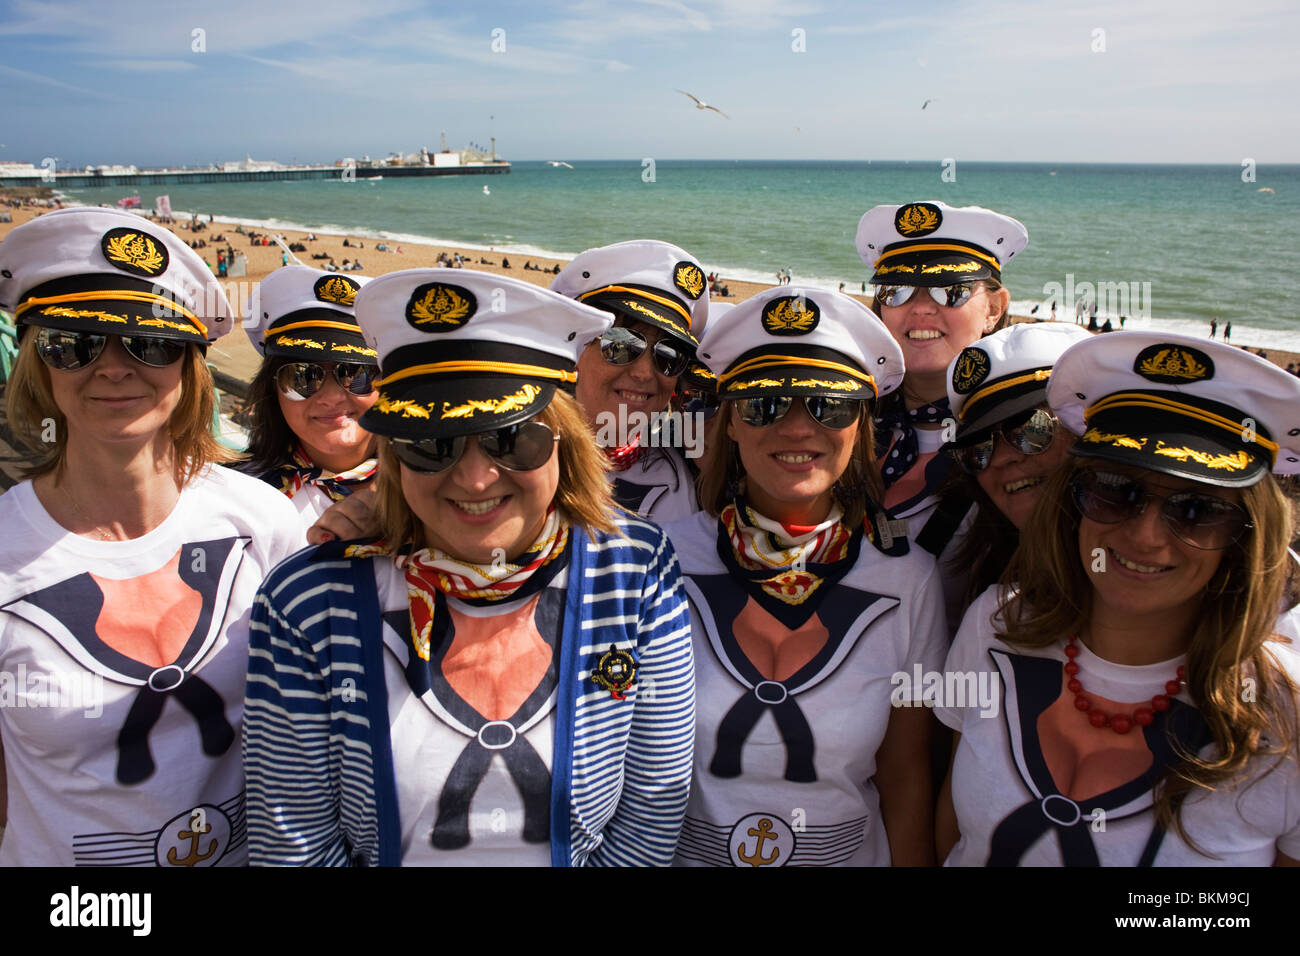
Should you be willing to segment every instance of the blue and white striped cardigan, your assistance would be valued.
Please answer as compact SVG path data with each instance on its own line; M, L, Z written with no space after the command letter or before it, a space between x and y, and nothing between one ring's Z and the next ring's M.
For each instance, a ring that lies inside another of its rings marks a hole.
M400 832L382 655L381 619L372 561L389 558L341 558L335 545L301 552L277 566L262 585L252 611L249 669L243 731L250 860L254 865L400 865ZM560 659L551 805L552 865L667 865L673 857L690 785L694 730L694 681L689 618L676 555L658 527L635 519L618 518L624 537L590 536L574 527ZM638 663L635 684L620 701L591 681L592 668L612 644L631 652Z

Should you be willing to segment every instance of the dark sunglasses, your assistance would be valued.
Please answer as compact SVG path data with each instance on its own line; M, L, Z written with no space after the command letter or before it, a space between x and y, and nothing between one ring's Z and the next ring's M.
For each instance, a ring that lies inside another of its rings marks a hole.
M650 347L646 338L631 329L615 326L603 333L599 340L601 353L607 363L618 366L627 365L637 360ZM691 359L690 353L666 339L661 339L652 346L652 356L656 369L665 377L676 378L685 371Z
M1053 441L1059 422L1048 410L1034 409L1021 416L1016 416L993 426L984 437L973 441L968 439L950 450L952 455L967 473L974 475L988 468L993 457L997 439L999 435L1013 448L1028 456L1040 454L1048 450Z
M313 363L291 363L280 368L276 374L276 384L281 394L293 401L303 401L318 391L325 381L327 366ZM378 370L376 366L352 363L334 363L333 368L334 378L342 388L358 395L366 395L373 391Z
M960 283L946 286L923 287L937 305L953 308L961 306L968 302L980 286L974 283ZM921 287L901 285L877 287L877 295L882 303L891 307L901 306L909 302Z
M808 396L800 399L809 415L813 420L824 427L839 430L853 424L859 419L864 403L858 399L818 396ZM766 427L785 417L797 399L791 396L759 396L741 399L736 402L737 413L743 423L755 427Z
M1245 509L1218 496L1193 492L1182 492L1166 496L1151 493L1138 481L1126 475L1099 471L1082 471L1070 482L1073 499L1083 517L1101 524L1117 524L1142 515L1150 498L1161 502L1161 517L1179 540L1200 550L1221 550L1236 542L1246 530L1253 526Z
M43 362L52 369L69 371L84 368L96 360L104 352L110 335L85 332L72 332L40 327L36 340L38 353ZM188 343L179 340L145 336L112 336L117 338L130 356L145 365L156 368L163 368L173 364L186 354Z
M525 472L538 469L549 461L561 436L544 423L536 421L529 421L470 436L413 440L392 438L392 448L398 459L412 471L424 473L440 473L452 467L462 456L470 437L475 439L484 453L503 469L515 472Z

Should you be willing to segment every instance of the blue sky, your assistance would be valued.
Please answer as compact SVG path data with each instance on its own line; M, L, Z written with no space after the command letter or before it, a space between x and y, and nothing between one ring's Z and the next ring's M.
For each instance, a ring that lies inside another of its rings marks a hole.
M497 137L498 152L510 159L736 158L1027 161L1278 163L1300 161L1300 124L1295 123L1300 6L1289 0L1103 1L1093 4L948 0L917 6L801 0L634 0L564 3L224 0L196 2L0 2L0 160L34 162L56 155L62 168L90 163L195 164L252 156L304 162L436 147L441 129L452 148ZM731 116L698 111L675 88L687 89Z

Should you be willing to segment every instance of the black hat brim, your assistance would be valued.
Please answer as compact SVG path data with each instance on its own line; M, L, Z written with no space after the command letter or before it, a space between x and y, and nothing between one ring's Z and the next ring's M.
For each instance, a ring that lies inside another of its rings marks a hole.
M480 433L527 421L549 405L556 388L555 383L506 375L463 378L442 375L417 376L380 386L377 401L359 418L359 424L372 433L406 439L447 438Z

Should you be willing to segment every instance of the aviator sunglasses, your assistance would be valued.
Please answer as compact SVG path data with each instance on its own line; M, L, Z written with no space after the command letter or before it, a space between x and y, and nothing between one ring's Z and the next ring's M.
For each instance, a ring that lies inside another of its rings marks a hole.
M837 430L844 429L858 420L863 403L858 399L818 396L807 396L800 399L810 417L824 427ZM736 407L738 415L743 423L755 427L764 427L783 419L793 406L796 398L792 396L760 396L736 400Z
M988 468L994 455L996 441L999 435L1014 449L1027 456L1037 455L1047 451L1053 441L1059 421L1045 409L1037 408L994 425L983 438L973 441L968 440L951 449L952 455L967 473L974 475Z
M473 435L415 440L392 438L392 448L397 458L412 471L424 473L440 473L452 467L462 456L471 436L475 439L484 453L500 467L513 472L534 471L549 462L560 436L544 423L536 421L529 421Z
M966 304L981 286L974 283L960 283L946 286L923 287L937 305L953 308ZM878 286L877 295L883 304L892 307L898 307L908 303L922 287L901 285Z
M53 369L68 371L81 369L91 364L104 352L110 335L85 332L71 332L47 328L40 328L36 339L38 355L46 365ZM151 336L115 336L133 359L145 365L156 368L164 368L173 364L186 354L187 342Z
M304 401L317 392L324 384L327 369L324 365L300 362L283 365L276 373L276 384L281 394L293 401ZM335 363L333 367L333 374L340 387L356 395L367 395L373 391L378 368L374 366L354 363Z
M616 325L603 333L599 340L601 353L607 363L618 366L628 365L636 361L650 347L646 338L633 330ZM685 371L690 361L690 353L662 338L652 346L652 356L656 369L665 377L676 378Z
M1099 524L1117 524L1142 515L1150 499L1160 501L1163 521L1179 540L1199 550L1221 550L1233 544L1252 525L1244 508L1217 496L1192 492L1181 492L1165 496L1150 493L1142 483L1126 475L1099 471L1083 471L1073 479L1070 486L1074 502L1083 516Z

